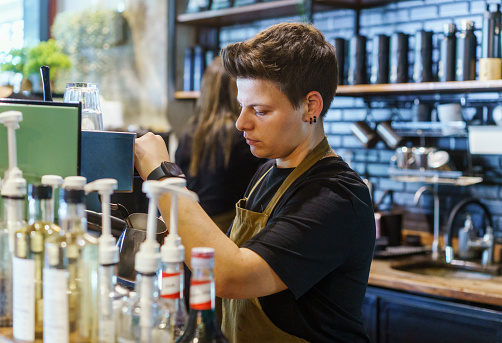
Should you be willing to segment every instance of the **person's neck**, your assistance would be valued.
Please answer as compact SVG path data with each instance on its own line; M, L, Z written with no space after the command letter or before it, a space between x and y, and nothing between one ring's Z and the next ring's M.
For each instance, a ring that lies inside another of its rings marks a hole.
M297 167L312 150L323 140L325 136L323 128L321 126L321 130L317 130L301 144L290 154L284 158L280 158L276 159L276 166L279 168L293 168Z

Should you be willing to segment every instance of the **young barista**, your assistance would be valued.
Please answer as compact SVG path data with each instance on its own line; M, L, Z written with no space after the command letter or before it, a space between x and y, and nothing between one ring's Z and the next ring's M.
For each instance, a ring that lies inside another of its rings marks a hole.
M375 236L375 224L369 192L359 176L331 149L324 134L323 119L335 95L337 84L337 64L334 49L317 29L307 24L285 23L270 27L247 41L228 45L221 53L225 69L237 79L238 100L242 107L236 126L241 131L255 156L272 159L260 168L250 183L244 198L237 203L237 213L228 237L210 219L198 204L179 198L179 233L186 248L186 260L189 265L191 247L208 246L216 249L215 266L216 294L224 299L222 329L231 342L369 342L362 322L361 311L372 258ZM136 140L135 165L143 179L177 176L176 166L169 163L169 156L162 138L150 133ZM170 199L166 194L158 204L164 219L168 218Z

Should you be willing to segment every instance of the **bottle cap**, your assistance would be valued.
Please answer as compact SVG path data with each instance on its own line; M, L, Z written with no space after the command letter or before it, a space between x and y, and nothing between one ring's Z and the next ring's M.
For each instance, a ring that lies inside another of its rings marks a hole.
M85 199L85 193L83 189L65 189L63 190L64 196L64 201L67 203L83 203Z
M37 199L51 199L52 197L52 187L47 185L36 185L30 184L28 187L28 193L32 198Z
M446 35L450 35L455 33L457 29L455 24L453 23L445 23L444 26L444 34Z
M185 249L181 242L180 236L171 238L169 234L165 239L163 244L161 248L161 254L162 262L167 263L178 263L184 261L184 255Z
M87 183L87 179L85 177L81 176L69 176L64 179L64 181L62 187L65 188L74 188L81 189Z
M215 251L213 248L205 247L198 247L192 248L191 259L191 264L193 268L214 268L214 257Z
M43 175L41 179L41 183L44 185L48 185L54 187L59 186L63 183L63 179L61 176L57 175Z
M5 197L24 198L26 194L27 189L26 188L26 180L23 178L10 178L6 180L4 180L1 191L1 196Z
M472 21L467 20L463 20L462 23L462 28L464 31L467 30L474 30L474 22Z

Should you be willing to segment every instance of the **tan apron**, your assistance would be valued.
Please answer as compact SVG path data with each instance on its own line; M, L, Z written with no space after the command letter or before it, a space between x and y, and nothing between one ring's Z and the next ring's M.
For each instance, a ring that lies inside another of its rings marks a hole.
M223 312L222 331L231 343L264 342L271 343L308 342L302 339L284 332L273 324L263 311L257 298L251 299L223 299ZM256 187L264 178L272 168L267 171L253 187L247 198L241 199L236 205L236 213L231 232L230 237L239 247L265 227L272 212L279 200L294 181L316 163L332 151L325 136L322 142L315 147L284 181L268 205L263 213L254 212L245 209L247 200Z

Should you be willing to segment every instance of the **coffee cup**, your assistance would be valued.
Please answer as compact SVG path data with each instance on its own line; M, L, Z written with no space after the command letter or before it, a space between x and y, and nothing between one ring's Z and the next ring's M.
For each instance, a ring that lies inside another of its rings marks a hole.
M455 126L449 125L453 122L463 121L462 112L462 106L458 103L451 103L449 104L442 104L438 105L437 110L439 121L443 124L442 131L443 135L451 135L456 132Z

